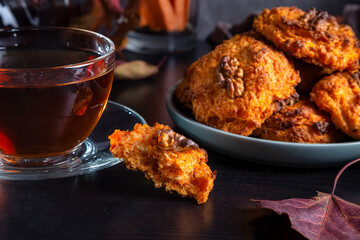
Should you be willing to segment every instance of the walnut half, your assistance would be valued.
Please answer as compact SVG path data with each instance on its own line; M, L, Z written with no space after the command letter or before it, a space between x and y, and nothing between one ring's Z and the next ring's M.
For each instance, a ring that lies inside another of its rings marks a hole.
M195 148L199 148L197 144L191 140L177 133L170 129L162 129L156 132L156 134L157 144L160 149L165 150L171 150L169 149L179 150L179 148L190 148L188 147Z
M218 83L222 88L226 88L228 92L230 98L234 99L238 97L241 97L244 91L244 81L243 83L244 71L238 66L240 66L239 61L235 58L231 58L230 56L226 55L221 58L220 63L216 70L217 70L217 74L219 82Z

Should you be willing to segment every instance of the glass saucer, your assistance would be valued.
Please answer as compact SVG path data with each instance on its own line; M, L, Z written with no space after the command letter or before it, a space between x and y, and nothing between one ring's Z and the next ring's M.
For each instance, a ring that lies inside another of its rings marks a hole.
M110 145L108 137L115 129L126 130L131 130L136 123L146 123L146 121L137 113L131 109L120 104L110 101L109 100L107 106L97 125L89 137L71 156L67 161L48 166L38 167L29 167L27 168L12 166L0 162L0 179L11 180L40 180L58 178L81 175L93 172L113 166L121 162L119 159L113 157L109 150Z

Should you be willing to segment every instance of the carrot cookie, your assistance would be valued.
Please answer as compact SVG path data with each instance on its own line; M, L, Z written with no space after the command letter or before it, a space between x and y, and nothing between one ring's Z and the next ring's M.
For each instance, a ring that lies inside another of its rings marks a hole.
M276 102L289 98L296 93L294 88L300 81L299 73L294 69L293 62L259 35L254 33L247 33L238 35L218 46L214 50L202 57L191 65L184 78L175 91L175 96L184 106L191 109L197 121L221 130L247 136L251 134L253 130L261 126L265 119L272 115L276 108Z
M113 134L109 137L111 146L110 150L114 157L123 159L127 168L133 170L139 170L145 173L146 178L151 179L157 188L164 187L168 191L176 191L181 195L195 198L199 204L206 202L209 194L213 187L216 172L212 172L207 164L207 154L204 149L200 149L196 143L173 131L170 127L156 123L153 128L147 125L136 124L132 131L125 131L115 130Z
M324 143L337 142L344 138L344 134L339 130L337 130L327 114L319 110L307 97L292 105L284 107L279 111L275 113L269 118L266 120L260 129L256 130L254 135L264 139L288 142L311 143Z
M322 110L329 113L335 126L340 129L349 136L355 139L360 139L360 72L357 71L352 73L346 72L339 72L323 78L314 86L310 95L313 102Z
M271 10L264 9L262 13L254 19L253 28L259 33L275 44L275 46L292 56L313 64L339 71L356 69L359 67L360 49L359 43L354 32L350 26L338 23L335 17L330 15L326 12L318 11L314 8L310 8L305 12L295 7L278 7Z

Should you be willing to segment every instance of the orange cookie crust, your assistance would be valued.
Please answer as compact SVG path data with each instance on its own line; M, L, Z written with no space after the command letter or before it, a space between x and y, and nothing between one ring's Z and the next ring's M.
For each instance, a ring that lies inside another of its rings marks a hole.
M344 138L344 135L341 131L337 130L326 113L319 110L307 97L292 105L284 107L279 111L275 113L263 123L262 127L254 132L255 136L265 139L288 142L311 143L326 143L337 142Z
M310 95L313 102L322 110L330 114L332 120L336 127L340 129L349 136L355 139L360 139L360 72L358 71L352 73L346 72L339 72L323 78L315 84Z
M253 28L259 33L275 44L275 46L292 56L313 64L339 71L355 69L359 67L360 50L359 42L350 26L338 23L335 17L331 16L326 12L318 11L314 8L311 8L305 12L298 8L294 7L277 7L270 10L264 9L262 13L254 19Z
M143 124L136 124L132 131L125 131L115 130L113 134L109 136L110 142L110 150L113 156L123 160L127 168L131 170L139 170L143 172L147 178L152 180L157 188L164 187L168 191L176 191L181 195L195 198L199 204L206 202L209 194L213 187L213 183L217 172L212 172L207 164L207 154L204 149L200 149L196 143L175 132L168 126L156 123L153 127Z
M184 78L175 91L175 96L186 107L191 109L197 121L221 130L247 136L251 134L253 130L261 126L265 119L272 115L276 107L276 102L290 97L296 93L294 86L300 82L300 78L293 65L292 61L274 47L264 42L264 38L254 32L238 35L218 46L212 51L202 57L191 65Z

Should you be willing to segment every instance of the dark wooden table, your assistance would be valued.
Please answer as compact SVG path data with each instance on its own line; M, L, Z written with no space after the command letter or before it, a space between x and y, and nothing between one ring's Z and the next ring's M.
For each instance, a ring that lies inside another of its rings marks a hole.
M340 167L309 169L279 167L257 164L228 157L201 146L208 151L210 168L218 172L214 188L207 203L199 205L192 199L185 198L166 192L162 189L156 189L150 181L146 180L142 173L129 171L122 164L87 175L58 179L38 181L0 181L0 239L159 239L304 239L301 235L290 228L290 223L286 216L279 216L268 210L256 208L257 204L250 199L263 199L278 200L288 198L309 198L316 195L316 191L331 193L333 181ZM185 54L169 55L156 76L138 81L118 81L114 83L110 99L133 109L143 116L150 126L157 122L169 125L180 132L171 120L166 110L164 99L166 93L172 85L182 77L186 69L191 63L210 49L205 43L199 43L197 49L190 53ZM358 186L360 179L360 163L348 169L339 181L336 195L360 205L360 190ZM127 59L142 58L157 64L164 56L143 56L127 53Z

